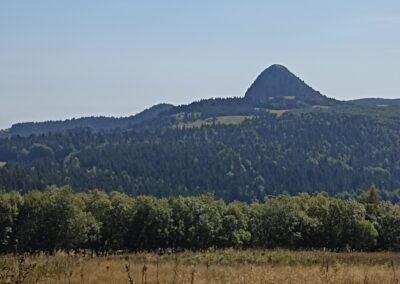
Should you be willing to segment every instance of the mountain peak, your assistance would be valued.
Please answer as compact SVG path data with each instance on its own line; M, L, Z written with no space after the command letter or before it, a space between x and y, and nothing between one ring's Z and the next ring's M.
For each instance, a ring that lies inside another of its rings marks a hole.
M275 64L267 68L260 74L247 91L245 95L245 98L258 103L271 103L275 100L280 100L282 105L282 100L291 100L291 105L295 101L305 104L323 104L330 100L317 91L310 87L283 65Z
M283 66L285 65L278 64L274 64L270 66L265 70L272 70L276 69L274 70L288 71L290 72L287 67Z

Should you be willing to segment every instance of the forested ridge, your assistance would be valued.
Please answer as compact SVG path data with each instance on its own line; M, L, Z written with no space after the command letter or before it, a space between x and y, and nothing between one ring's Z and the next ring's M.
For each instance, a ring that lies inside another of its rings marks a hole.
M324 192L332 196L347 198L356 196L373 184L379 186L383 199L398 203L400 195L400 108L394 105L383 107L360 105L355 102L341 102L322 95L281 65L272 65L260 74L243 97L206 99L180 106L160 104L128 118L86 118L68 121L25 124L20 125L5 131L0 139L0 190L24 193L33 189L44 190L51 185L61 186L70 185L77 191L99 189L107 192L118 191L133 195L151 195L162 197L181 195L186 196L210 193L227 201L263 201L266 197L283 193L291 194Z
M104 131L116 129L125 129L152 119L157 117L161 113L173 107L172 105L166 104L158 104L135 115L127 117L106 117L102 116L98 117L86 117L69 119L58 121L30 122L18 123L14 124L8 129L0 131L0 137L8 137L13 135L28 136L34 134L44 134L54 132L63 132L74 129L82 129L87 128L96 131Z
M389 202L380 201L378 189L372 187L358 199L345 200L327 197L323 194L311 195L304 193L292 197L283 195L270 198L264 202L242 203L238 202L228 203L210 196L157 198L148 196L130 197L117 191L109 194L96 190L83 193L73 193L70 187L57 188L53 187L43 192L31 191L24 195L14 192L0 194L0 252L33 252L44 251L52 253L58 250L86 250L98 254L113 253L119 251L157 251L189 249L197 249L233 247L240 248L273 248L277 247L310 249L325 248L333 250L378 250L385 249L396 250L400 249L400 207Z
M397 202L399 197L400 176L400 126L398 117L389 118L346 112L325 111L321 110L302 113L288 113L280 117L267 113L234 125L206 125L188 128L163 128L156 131L132 131L95 132L91 130L77 130L63 133L24 137L16 136L0 140L0 160L7 163L0 167L0 190L26 192L31 189L43 190L50 184L62 185L70 184L78 191L97 188L110 192L116 190L133 195L145 194L159 196L201 194L211 192L227 201L238 200L246 201L263 200L267 196L286 192L290 194L301 192L326 192L330 195L353 196L366 189L374 183L381 189L383 198Z

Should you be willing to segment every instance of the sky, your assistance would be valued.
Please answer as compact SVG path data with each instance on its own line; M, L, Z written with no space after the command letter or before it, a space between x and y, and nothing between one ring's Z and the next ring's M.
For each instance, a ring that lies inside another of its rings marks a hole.
M204 98L242 96L260 72L273 63L283 64L307 83L327 96L345 100L363 97L400 98L400 1L342 0L333 1L309 0L255 1L221 0L183 1L67 0L0 0L0 128L6 128L17 122L51 120L94 115L125 116L134 114L157 103L183 104Z

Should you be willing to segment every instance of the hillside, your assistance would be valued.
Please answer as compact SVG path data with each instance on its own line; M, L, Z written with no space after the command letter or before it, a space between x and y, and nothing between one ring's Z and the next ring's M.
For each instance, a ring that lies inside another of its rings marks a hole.
M189 195L210 192L227 200L262 200L265 196L286 192L292 194L305 191L310 192L324 191L330 194L349 194L364 190L374 183L382 189L392 192L400 187L400 116L385 117L344 113L339 108L332 110L315 110L310 112L288 113L279 117L268 113L246 120L239 124L214 124L188 128L174 128L152 132L141 132L116 130L109 133L97 133L87 130L33 137L0 140L0 158L8 164L0 169L0 187L8 191L13 190L26 191L33 188L44 189L50 184L71 184L78 190L98 188L108 191L118 190L132 194L149 194L159 196L178 195Z
M262 200L268 196L283 193L295 194L299 192L320 192L347 197L358 194L374 183L383 190L383 198L395 201L400 197L400 108L396 106L380 107L338 101L325 97L304 83L284 67L273 65L260 75L242 98L211 99L180 106L159 105L130 118L96 120L84 119L74 121L41 123L10 128L8 139L0 139L0 190L25 192L34 188L43 190L51 184L59 185L70 184L79 191L98 188L108 192L116 190L134 195L147 194L158 196L201 194L211 192L227 201L236 200L248 201ZM28 135L33 133L46 135Z
M45 134L51 132L62 132L73 129L82 128L88 128L98 131L109 131L115 129L126 129L136 126L140 129L157 128L185 123L192 123L200 118L203 120L223 116L242 116L257 115L266 111L280 111L290 109L294 109L317 106L329 106L341 103L340 102L326 97L313 89L283 66L275 64L267 68L260 74L247 91L244 97L207 99L175 107L169 104L160 104L152 107L134 116L118 118L106 117L92 117L75 119L63 121L53 121L34 123L19 123L14 125L0 136L6 137L14 135L27 136L33 134Z
M285 112L303 110L311 111L316 108L327 108L335 106L339 106L345 109L350 109L363 113L366 107L374 107L373 112L379 111L375 107L400 107L400 100L392 99L363 99L348 101L339 101L325 96L311 87L285 67L277 63L263 70L250 86L243 97L206 99L179 106L164 103L156 105L137 114L127 117L88 117L58 121L16 123L8 129L0 130L0 138L8 137L16 135L22 136L37 135L86 128L96 131L112 131L118 129L127 130L133 128L137 130L155 130L165 127L199 126L205 124L210 124L210 121L218 121L219 117L251 117L261 115L266 112L270 112L280 115ZM365 114L369 114L370 110L366 110ZM239 118L235 121L242 120Z

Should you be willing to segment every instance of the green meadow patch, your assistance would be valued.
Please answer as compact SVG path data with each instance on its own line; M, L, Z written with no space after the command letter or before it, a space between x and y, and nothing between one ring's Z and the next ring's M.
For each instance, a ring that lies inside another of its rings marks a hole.
M245 119L251 119L254 117L252 116L217 116L219 117L212 118L208 118L204 120L198 119L194 121L185 123L178 123L177 126L179 128L185 127L190 128L198 128L204 125L222 124L225 125L233 125L242 123Z

